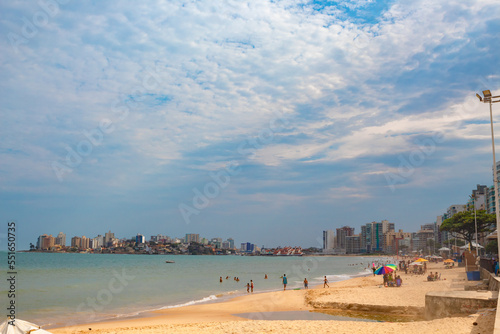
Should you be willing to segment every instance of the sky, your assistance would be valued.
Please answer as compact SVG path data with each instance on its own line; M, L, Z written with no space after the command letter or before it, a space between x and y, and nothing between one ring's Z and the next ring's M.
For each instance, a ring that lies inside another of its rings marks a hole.
M492 185L492 148L488 105L479 102L475 94L487 89L500 96L500 4L497 0L327 1L290 0L214 1L127 1L22 0L0 2L0 210L4 227L0 231L0 243L6 244L7 222L16 221L18 249L26 249L42 234L95 237L110 230L118 237L162 235L182 237L187 233L199 233L201 237L234 238L236 243L249 242L268 247L283 246L321 247L322 231L349 225L359 234L361 225L386 219L407 232L417 232L423 224L431 223L451 205L465 203L477 184ZM495 128L499 127L500 106L493 105Z

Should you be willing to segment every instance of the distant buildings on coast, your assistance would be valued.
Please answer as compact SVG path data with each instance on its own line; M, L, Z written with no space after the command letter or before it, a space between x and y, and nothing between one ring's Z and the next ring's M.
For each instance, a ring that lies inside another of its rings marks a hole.
M437 254L440 249L446 249L450 252L458 252L456 241L459 245L463 245L463 240L459 240L446 231L440 231L440 227L444 220L450 218L457 213L468 210L485 210L489 213L495 213L495 200L494 187L488 187L484 185L477 185L466 204L456 204L449 206L445 212L437 217L435 222L421 225L419 231L413 232L396 231L395 224L385 220L378 222L374 221L361 226L361 232L356 235L354 227L344 226L339 228L323 231L323 254L369 254L376 253L405 255L414 254ZM485 243L485 234L478 235L480 245ZM498 168L500 173L500 162Z
M99 235L93 238L75 236L71 238L70 246L66 244L66 235L61 231L57 237L45 234L39 236L35 245L31 244L30 251L58 252L110 253L131 254L187 254L200 255L204 254L221 255L237 254L242 255L264 255L287 256L299 256L303 254L301 247L282 247L266 249L265 247L260 248L251 242L241 243L241 247L237 249L233 238L223 239L218 237L210 239L204 238L200 238L200 234L187 234L182 238L172 238L168 236L158 234L150 237L149 242L143 234L138 234L131 238L116 238L114 233L110 231L103 235Z

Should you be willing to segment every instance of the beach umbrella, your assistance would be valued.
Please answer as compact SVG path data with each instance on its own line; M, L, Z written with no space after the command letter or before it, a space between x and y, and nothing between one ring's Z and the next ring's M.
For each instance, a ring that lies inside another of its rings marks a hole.
M450 251L450 249L446 247L441 247L443 248L438 249L438 251Z
M484 248L484 247L480 245L475 243L476 242L472 242L471 247L473 248L477 248L481 249ZM461 247L459 248L462 249L469 249L469 245L471 244L467 244Z
M385 265L376 269L375 272L376 275L382 275L393 271L396 270L390 267Z
M415 262L427 262L429 261L423 258L417 258L419 259L415 260Z
M0 325L0 334L52 334L48 331L41 329L38 325L22 320L18 319L12 320L8 319Z
M393 270L397 270L397 265L393 264L387 264L384 266L392 268Z
M453 263L455 262L451 259L448 259L443 262L445 263Z

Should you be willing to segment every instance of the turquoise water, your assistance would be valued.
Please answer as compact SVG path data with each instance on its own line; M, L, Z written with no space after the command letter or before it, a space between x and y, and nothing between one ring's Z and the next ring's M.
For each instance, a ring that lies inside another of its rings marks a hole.
M253 279L256 293L283 289L281 277L284 273L288 276L288 289L303 287L303 281L306 276L311 285L321 284L325 274L331 282L371 273L367 267L380 259L365 257L261 257L239 256L184 256L93 254L17 253L16 314L18 318L51 327L74 324L135 315L152 310L209 301L214 301L246 293L246 283ZM2 306L7 307L9 301L7 297L8 283L3 279L0 288ZM6 272L6 261L2 261L2 273ZM238 283L234 279L236 275L241 279ZM219 282L219 276L223 276L223 283ZM173 259L176 263L164 263ZM269 279L263 279L267 273Z

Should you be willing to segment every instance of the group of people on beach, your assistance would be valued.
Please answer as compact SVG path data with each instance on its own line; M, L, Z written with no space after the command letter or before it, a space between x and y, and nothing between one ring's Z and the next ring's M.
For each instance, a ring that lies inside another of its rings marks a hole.
M285 273L284 275L280 277L282 279L283 289L285 292L288 283L288 279ZM254 284L253 280L250 280L250 282L246 284L247 288L247 292L249 292L253 293L254 289ZM324 276L323 285L324 288L329 287L327 276ZM303 285L304 283L304 289L308 289L308 285L309 283L307 279L308 278L304 278ZM221 284L223 282L223 278L221 275L219 280ZM235 281L239 282L239 277L234 277ZM268 275L266 273L264 279L268 279ZM226 280L230 278L229 276L226 276Z
M388 273L383 275L383 282L385 287L399 287L401 286L403 281L399 275L392 275L392 272Z

